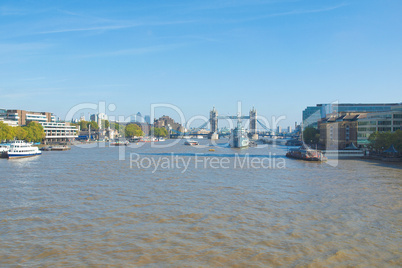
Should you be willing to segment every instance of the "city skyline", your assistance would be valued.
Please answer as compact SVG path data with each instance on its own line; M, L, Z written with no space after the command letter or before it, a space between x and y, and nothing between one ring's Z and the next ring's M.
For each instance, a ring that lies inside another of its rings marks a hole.
M285 115L287 118L282 126L293 126L295 121L300 122L303 108L337 101L341 103L400 103L400 93L402 61L402 37L397 34L402 28L400 14L402 3L395 1L346 1L246 1L225 1L217 3L210 1L197 1L189 3L172 2L161 4L155 1L141 2L96 3L67 2L25 1L17 5L12 1L2 1L0 12L2 23L0 27L0 92L3 101L0 108L18 108L37 111L50 111L63 119L71 107L81 103L96 103L103 101L116 106L116 115L149 114L151 103L168 103L178 106L186 116L207 115L214 105L222 115L235 114L237 102L241 100L244 114L254 106L259 114L267 117Z

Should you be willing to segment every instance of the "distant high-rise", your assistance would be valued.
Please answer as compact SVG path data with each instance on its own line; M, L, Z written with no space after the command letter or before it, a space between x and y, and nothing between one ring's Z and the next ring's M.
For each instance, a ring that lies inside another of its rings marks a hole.
M145 115L144 118L145 122L149 124L151 123L151 120L149 115Z
M139 111L136 116L136 121L140 123L144 123L145 122L144 118L143 118L141 113Z

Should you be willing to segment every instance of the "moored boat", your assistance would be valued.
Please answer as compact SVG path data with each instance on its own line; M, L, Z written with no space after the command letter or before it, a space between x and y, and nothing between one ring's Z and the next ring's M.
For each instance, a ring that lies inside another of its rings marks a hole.
M240 119L238 119L237 125L235 129L232 130L229 141L230 147L235 148L241 148L248 147L250 142L247 136L246 130L242 127Z
M137 141L140 142L158 142L159 140L155 137L142 137Z
M32 143L28 143L24 141L18 140L14 140L10 145L10 147L7 153L7 157L10 159L28 157L39 155L42 153L38 148L39 147L34 147Z
M129 142L127 141L116 141L114 142L110 142L110 144L108 145L113 146L125 146L129 145Z
M10 146L5 144L0 144L0 158L7 158L7 154L9 150Z
M322 153L321 151L303 147L299 147L299 148L290 148L286 155L287 157L297 159L309 161L320 161L318 162L326 161L327 159Z
M65 145L61 145L59 146L54 146L49 149L52 151L64 151L69 150L72 148L70 147Z

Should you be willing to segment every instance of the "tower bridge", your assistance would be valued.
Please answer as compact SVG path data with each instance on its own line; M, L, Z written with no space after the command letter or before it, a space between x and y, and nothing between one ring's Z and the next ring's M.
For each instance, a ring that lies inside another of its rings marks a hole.
M218 124L219 120L236 120L241 119L241 120L245 119L249 120L249 133L252 139L258 139L257 127L257 123L261 125L265 130L270 131L257 117L257 112L254 107L250 110L249 115L226 116L218 115L218 111L214 107L210 112L210 117L209 121L205 122L199 127L187 132L183 133L176 130L171 129L171 137L180 137L190 135L207 136L212 139L218 139L221 133L218 133ZM210 125L210 132L207 134L202 134L198 133L200 129L205 129L209 123Z
M257 135L257 112L255 108L253 107L250 111L248 116L244 116L240 115L236 116L219 116L217 111L214 106L213 108L210 112L210 122L211 130L210 135L211 139L216 139L219 137L218 134L218 120L221 119L231 119L229 120L238 119L248 119L249 121L249 133L255 138Z

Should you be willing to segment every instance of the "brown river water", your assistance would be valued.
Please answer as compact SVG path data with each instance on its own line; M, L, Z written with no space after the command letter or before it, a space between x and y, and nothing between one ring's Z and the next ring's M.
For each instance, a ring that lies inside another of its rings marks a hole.
M83 146L73 146L69 152L45 152L40 156L16 160L0 159L0 239L0 267L265 267L400 267L402 263L401 245L402 207L402 165L359 160L340 160L337 164L306 162L285 158L286 146L274 146L239 150L228 148L223 140L215 147L190 147L181 143L169 148L152 148L150 144L126 147L109 147L103 143ZM201 140L200 144L207 144L208 140Z

